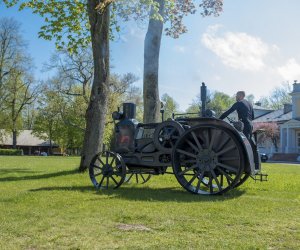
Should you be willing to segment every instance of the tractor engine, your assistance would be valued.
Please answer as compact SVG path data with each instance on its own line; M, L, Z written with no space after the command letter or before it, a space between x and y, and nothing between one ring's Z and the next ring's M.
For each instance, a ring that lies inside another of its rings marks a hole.
M135 147L135 139L134 141L135 133L138 122L135 118L136 116L136 105L133 103L123 103L123 112L116 112L118 111L113 112L112 117L114 120L119 120L119 122L115 124L115 151L119 153L122 153L133 152Z

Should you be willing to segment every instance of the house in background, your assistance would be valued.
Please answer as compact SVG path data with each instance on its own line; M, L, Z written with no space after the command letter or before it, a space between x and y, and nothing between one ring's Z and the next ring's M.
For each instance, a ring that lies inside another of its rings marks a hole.
M300 155L300 83L295 82L293 85L293 90L291 94L292 98L292 106L291 115L290 119L283 123L280 127L280 139L281 143L280 147L282 153L292 154L296 154Z
M17 137L17 149L19 149L23 150L23 154L26 155L34 155L42 153L40 152L46 152L50 156L51 146L52 148L56 153L59 148L59 145L56 144L52 142L52 145L50 145L50 141L44 140L39 138L32 134L32 130L21 130ZM1 134L5 134L0 142L0 148L9 149L11 149L13 144L12 135L11 133L5 133L4 130L1 130Z
M273 159L278 160L296 160L300 155L300 83L295 82L293 85L293 90L290 94L292 97L292 104L285 104L283 108L278 110L274 110L257 117L253 121L253 123L265 123L276 122L279 127L280 131L280 141L278 146L278 150L276 153L275 147L270 141L266 141L259 149L264 153L266 153L273 157Z

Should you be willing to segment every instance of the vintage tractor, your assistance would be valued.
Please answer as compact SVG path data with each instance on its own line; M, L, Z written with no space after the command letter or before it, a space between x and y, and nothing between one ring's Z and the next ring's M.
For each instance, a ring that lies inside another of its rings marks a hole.
M267 175L261 173L261 164L256 145L256 134L249 142L241 131L241 126L240 122L227 123L214 117L214 112L205 108L206 100L206 85L202 83L201 90L202 112L198 117L191 117L187 114L173 115L173 119L169 119L160 123L151 123L147 124L139 123L135 118L136 108L133 103L123 103L123 112L113 112L112 117L115 122L115 146L113 151L104 151L94 156L89 168L89 174L92 182L96 188L118 188L122 183L134 180L143 183L147 182L152 175L156 175L169 173L174 175L181 186L191 193L206 195L222 194L240 185L247 180L249 176L256 180L262 181L267 179ZM168 171L171 167L173 171Z

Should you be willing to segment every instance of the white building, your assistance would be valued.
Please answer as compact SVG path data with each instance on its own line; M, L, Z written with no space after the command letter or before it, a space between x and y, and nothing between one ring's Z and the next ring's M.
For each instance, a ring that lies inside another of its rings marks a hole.
M282 124L281 123L280 130L280 149L282 153L290 153L299 154L300 156L300 83L295 82L293 85L293 90L291 94L292 98L292 104L291 119Z

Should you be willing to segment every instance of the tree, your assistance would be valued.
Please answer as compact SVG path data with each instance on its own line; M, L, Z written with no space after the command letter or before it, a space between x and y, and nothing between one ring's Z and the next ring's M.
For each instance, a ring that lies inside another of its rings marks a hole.
M31 73L31 58L26 53L26 45L23 41L19 28L19 24L12 19L7 19L5 18L0 20L0 109L2 110L2 114L5 119L2 123L6 123L6 127L12 132L13 142L13 148L16 148L17 142L17 133L21 126L21 116L23 111L26 106L32 104L38 95L38 86L34 86L34 80Z
M207 94L207 103L206 108L210 109L216 112L216 117L218 117L226 110L235 102L234 98L222 92L216 91L211 93L209 91ZM200 96L198 95L197 97L190 106L187 110L187 112L192 113L200 113L202 103L201 102Z
M269 97L264 97L259 100L262 104L262 106L273 109L279 109L283 108L283 105L289 103L291 103L291 96L288 94L292 92L292 90L291 85L287 83L283 83L282 85L273 89Z
M172 114L178 112L179 105L178 104L172 97L165 93L165 94L162 95L161 99L164 104L164 119L172 118Z
M85 1L81 0L75 1L56 1L30 0L26 1L10 0L4 0L7 6L12 6L21 2L20 9L26 8L31 8L34 13L38 14L44 18L46 24L42 26L39 36L45 39L55 39L58 48L61 49L67 46L69 52L77 52L78 47L84 45L91 43L92 47L93 63L94 68L93 79L88 107L86 113L86 126L80 166L80 171L87 169L92 158L97 152L101 151L102 146L105 121L107 110L109 83L110 68L109 63L109 45L111 22L111 16L110 7L112 4L115 11L115 2L119 2L112 0L89 0ZM144 5L151 5L153 1L145 1ZM113 20L112 24L116 23Z
M144 45L144 71L143 86L144 108L144 123L153 122L159 122L160 101L159 99L158 80L159 58L161 40L164 23L169 22L170 26L165 29L166 34L174 38L178 38L180 34L187 32L187 28L183 23L183 17L189 14L194 14L196 11L196 7L192 0L171 1L163 0L154 0L154 4L151 8L147 33L146 34ZM206 16L213 15L218 16L222 10L223 0L203 0L199 6L202 10L201 15Z
M258 138L258 143L262 143L269 139L271 141L275 148L276 152L278 152L278 143L280 135L279 128L278 124L274 122L269 122L271 123L254 123L254 131L261 130L261 134L260 132Z
M20 25L15 20L6 18L1 18L0 21L0 111L4 109L3 105L4 101L8 94L8 93L5 89L5 85L11 75L16 67L20 68L24 68L27 58L24 54L25 49L26 51L26 46L20 34Z

